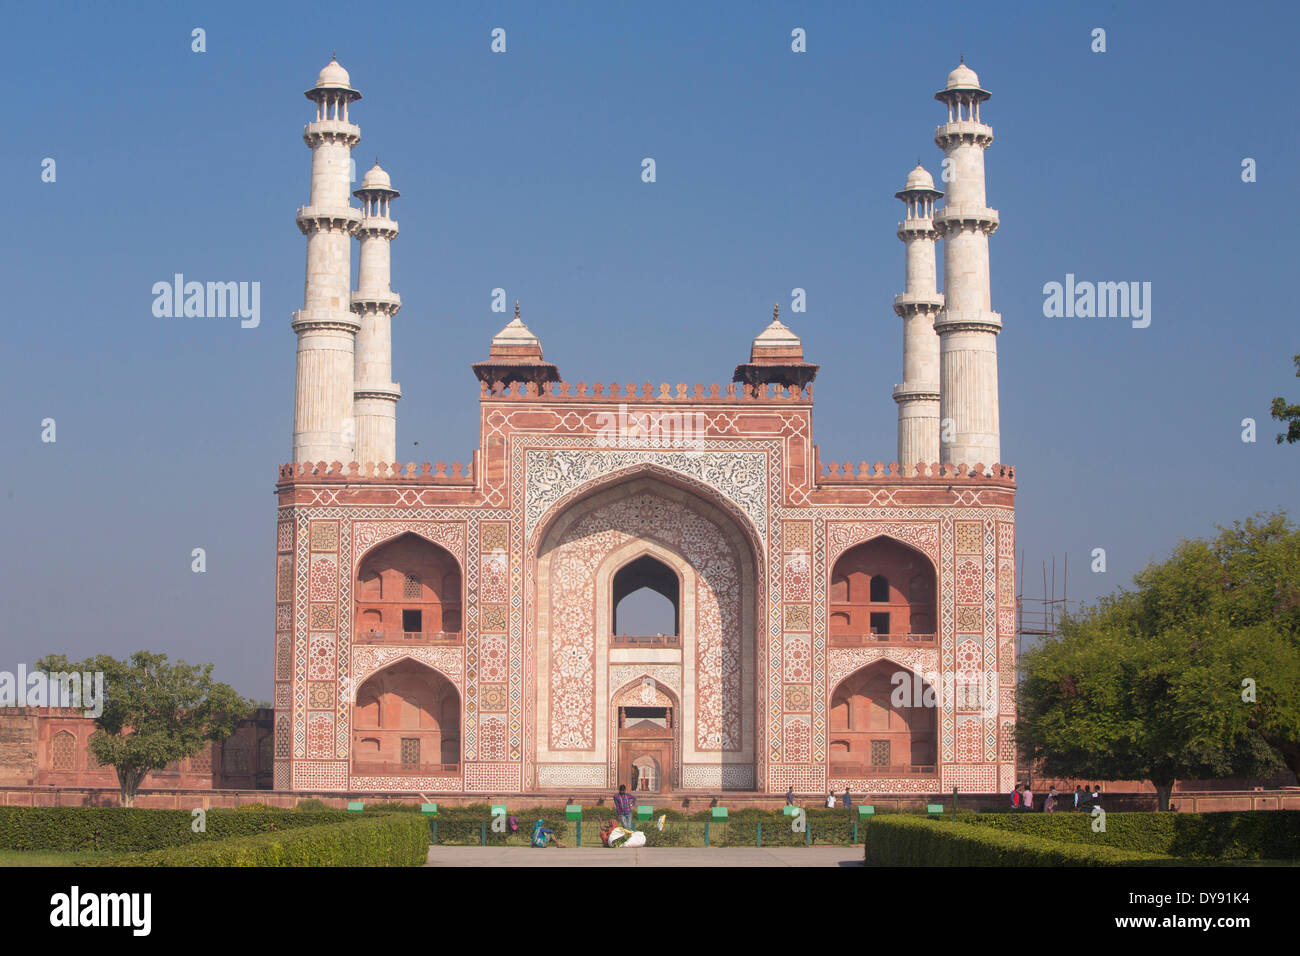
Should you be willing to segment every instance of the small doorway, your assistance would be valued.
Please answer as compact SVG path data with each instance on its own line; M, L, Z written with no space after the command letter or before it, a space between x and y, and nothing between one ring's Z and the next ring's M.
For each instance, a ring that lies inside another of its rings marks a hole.
M618 708L618 783L627 785L637 795L669 792L672 769L674 722L674 707L661 707L623 706Z

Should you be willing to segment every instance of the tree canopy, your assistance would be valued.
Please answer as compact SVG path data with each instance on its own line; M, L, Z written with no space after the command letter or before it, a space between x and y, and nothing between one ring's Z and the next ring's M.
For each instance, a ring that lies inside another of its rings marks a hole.
M1275 397L1272 402L1271 409L1271 417L1281 422L1287 423L1287 432L1277 435L1276 440L1279 445L1284 442L1293 443L1300 441L1300 404L1288 404L1283 397ZM1292 357L1297 368L1296 377L1300 379L1300 353Z
M1136 590L1115 593L1064 621L1060 634L1023 654L1018 736L1029 759L1042 758L1047 772L1074 776L1152 780L1165 808L1175 779L1260 775L1283 769L1300 772L1300 533L1282 513L1239 521L1212 540L1183 540L1167 561L1150 564L1135 576Z
M123 661L101 654L72 665L63 654L48 655L36 663L38 668L48 671L102 672L104 676L103 714L96 718L97 731L91 738L87 748L101 764L115 767L124 806L132 806L139 785L148 772L164 768L169 763L198 753L207 742L225 740L253 708L228 685L211 679L212 665L189 665L182 661L169 663L166 655L139 650Z

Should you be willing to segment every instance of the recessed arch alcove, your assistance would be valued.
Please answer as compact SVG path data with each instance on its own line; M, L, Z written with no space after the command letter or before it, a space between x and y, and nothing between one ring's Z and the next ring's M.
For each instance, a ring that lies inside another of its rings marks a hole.
M835 561L831 575L829 609L830 635L833 643L843 644L906 640L933 641L936 630L937 573L929 557L912 547L893 538L881 536L848 549Z
M409 531L379 544L365 554L358 563L355 594L357 641L363 643L441 643L459 641L462 624L462 574L456 558L446 549Z
M753 789L758 781L759 727L756 711L756 630L759 619L758 553L751 532L729 509L694 488L687 489L656 474L596 484L540 523L530 580L532 595L525 632L535 634L535 667L525 675L529 696L529 725L535 741L532 786L542 789L561 786L601 789L611 786L619 763L611 728L611 664L640 659L675 674L683 695L674 717L680 724L680 752L672 754L671 772L660 762L659 785L671 778L683 789ZM615 643L615 611L626 596L644 587L666 598L673 611L672 639L632 648Z
M461 701L457 689L448 678L434 669L410 658L403 658L372 674L358 688L352 719L353 741L353 773L359 775L426 775L456 771L460 762Z

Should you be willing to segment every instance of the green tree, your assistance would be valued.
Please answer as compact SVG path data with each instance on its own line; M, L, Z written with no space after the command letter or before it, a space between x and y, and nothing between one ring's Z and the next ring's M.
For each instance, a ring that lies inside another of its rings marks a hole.
M100 763L116 768L123 807L133 806L135 796L145 775L172 762L198 753L207 742L224 740L232 734L238 722L251 712L250 702L239 696L229 685L212 680L212 665L188 665L181 661L169 664L166 655L139 650L123 662L102 654L72 665L64 655L48 655L37 662L37 667L46 671L102 672L104 676L103 712L96 720L97 732L90 738L88 749Z
M1288 404L1284 398L1278 396L1272 400L1271 411L1271 417L1278 421L1288 423L1287 433L1276 436L1277 443L1281 444L1284 440L1288 443L1294 443L1300 440L1300 404ZM1296 377L1300 379L1300 353L1292 357L1297 368Z
M1061 635L1027 652L1023 657L1024 679L1019 689L1019 737L1028 757L1042 759L1048 772L1069 775L1152 780L1164 810L1175 779L1261 774L1287 768L1300 774L1300 533L1280 514L1237 522L1213 540L1183 541L1166 562L1151 564L1135 576L1136 591L1120 591L1064 622Z

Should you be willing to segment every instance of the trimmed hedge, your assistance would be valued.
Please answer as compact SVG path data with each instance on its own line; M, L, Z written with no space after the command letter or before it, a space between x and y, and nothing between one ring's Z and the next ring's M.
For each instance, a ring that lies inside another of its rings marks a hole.
M1057 843L1045 838L982 826L913 816L892 815L876 819L864 829L864 862L869 866L1094 866L1157 865L1171 860L1167 855L1132 851L1108 846Z
M99 852L139 852L283 830L314 826L343 819L343 811L288 811L257 807L210 810L206 811L206 833L194 833L191 828L193 819L191 811L108 807L0 807L0 849L67 851L91 850Z
M418 866L426 863L430 831L425 819L407 814L381 813L328 824L199 843L144 853L128 854L97 862L91 865L164 867L181 866L204 867L300 866Z
M705 824L709 822L709 846L757 846L757 825L762 824L762 846L800 846L809 842L806 833L793 831L790 818L781 812L754 808L732 810L727 823L712 823L711 809L707 807L688 814L675 809L655 808L652 820L638 822L636 827L647 834L647 846L704 847ZM564 846L574 846L577 834L574 824L566 820L564 806L519 808L510 805L509 813L519 821L519 830L513 834L492 832L490 804L481 804L462 807L440 807L436 820L436 838L439 845L478 845L483 838L486 823L486 845L529 846L534 821L542 818ZM806 808L806 822L814 844L850 844L857 808L850 813L844 809ZM583 806L582 846L600 846L599 832L604 823L617 817L611 806ZM655 825L660 815L667 818L661 832ZM378 807L367 805L367 812ZM859 826L859 840L864 827Z
M1178 813L1106 812L1106 832L1092 832L1090 814L1080 812L997 814L975 813L958 815L959 822L1070 843L1109 846L1123 849L1182 857L1211 859L1294 860L1300 857L1300 810L1197 813Z

